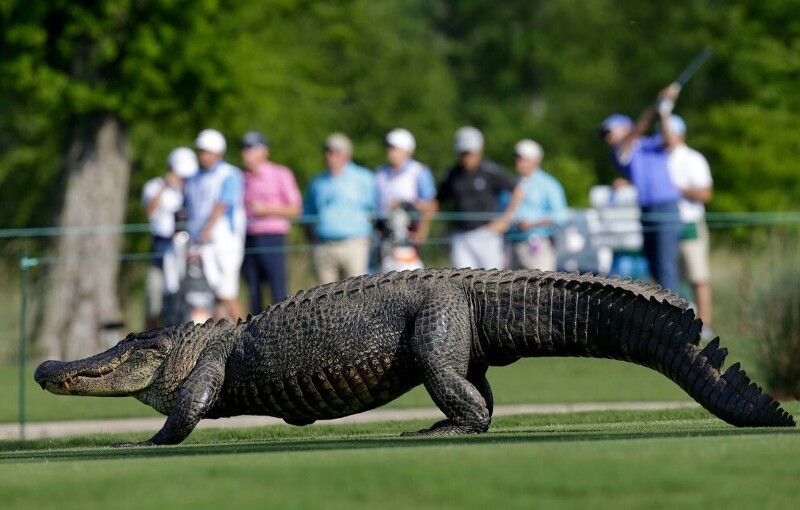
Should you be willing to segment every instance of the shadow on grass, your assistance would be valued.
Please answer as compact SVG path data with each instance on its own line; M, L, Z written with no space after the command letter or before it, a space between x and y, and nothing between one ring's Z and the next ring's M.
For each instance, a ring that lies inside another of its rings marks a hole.
M107 436L77 449L61 450L25 450L26 442L16 441L0 444L0 462L29 461L46 461L97 460L131 458L160 458L211 455L222 455L350 450L389 448L417 448L437 446L598 441L618 440L663 439L699 437L724 437L770 435L800 435L800 429L757 428L753 429L690 429L675 431L614 432L608 429L593 431L582 429L559 431L526 430L522 428L509 432L502 431L480 435L447 437L377 437L373 436L323 439L288 438L202 444L187 444L175 446L120 448L106 447Z

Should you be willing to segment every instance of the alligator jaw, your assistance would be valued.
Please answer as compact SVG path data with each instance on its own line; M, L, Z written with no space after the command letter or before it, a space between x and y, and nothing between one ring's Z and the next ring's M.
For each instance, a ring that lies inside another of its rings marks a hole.
M42 389L58 395L86 395L85 390L91 387L98 388L100 380L112 373L118 364L113 367L109 365L107 370L102 371L92 370L77 370L71 369L70 364L62 361L45 361L36 370L34 377ZM90 393L95 396L101 393Z
M116 346L102 353L84 359L69 362L55 361L46 361L37 368L34 377L36 381L43 389L55 394L64 395L109 396L128 396L147 388L166 357L166 353L154 347L154 342L122 342Z

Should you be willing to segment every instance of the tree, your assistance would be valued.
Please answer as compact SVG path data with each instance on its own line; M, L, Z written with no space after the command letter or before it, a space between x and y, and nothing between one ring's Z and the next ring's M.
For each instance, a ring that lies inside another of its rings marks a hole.
M194 101L203 100L212 105L219 96L230 94L230 81L212 79L224 70L225 44L213 44L226 25L215 24L215 19L235 6L235 2L201 1L122 1L76 2L57 0L47 3L5 2L2 13L2 54L0 68L4 75L2 109L9 114L2 124L5 178L14 180L18 172L37 167L36 180L51 182L48 193L30 193L16 219L41 219L40 205L65 190L57 215L59 225L72 227L122 224L125 218L132 158L129 125L144 117L154 123L167 118L172 125L192 117ZM119 321L117 281L121 235L118 231L95 231L82 236L61 236L55 246L58 263L51 266L40 334L40 347L48 357L82 357L103 348L103 325ZM37 154L37 146L50 149ZM52 215L53 207L42 207Z

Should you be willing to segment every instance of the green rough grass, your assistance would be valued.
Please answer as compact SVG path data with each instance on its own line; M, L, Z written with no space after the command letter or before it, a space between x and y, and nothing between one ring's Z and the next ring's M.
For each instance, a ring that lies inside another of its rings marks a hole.
M557 403L629 401L688 401L689 397L673 383L654 371L627 363L609 360L552 358L523 359L509 367L492 367L489 374L497 404ZM32 378L35 366L31 365L26 370L26 421L42 421L157 416L155 411L132 398L71 397L52 395L41 390ZM0 422L16 422L18 417L18 368L0 366L0 401L8 404L0 407ZM420 386L389 405L396 408L423 407L433 405L424 389Z
M800 462L800 430L734 429L697 408L654 412L609 412L499 417L486 435L452 438L398 438L397 432L426 425L421 422L396 422L362 425L319 425L303 428L281 426L239 430L198 430L183 446L137 449L111 449L107 443L132 437L100 436L27 442L0 442L0 492L4 509L30 508L131 509L160 508L225 509L244 508L433 508L444 509L495 508L785 508L800 497ZM800 405L795 402L787 408L797 415Z

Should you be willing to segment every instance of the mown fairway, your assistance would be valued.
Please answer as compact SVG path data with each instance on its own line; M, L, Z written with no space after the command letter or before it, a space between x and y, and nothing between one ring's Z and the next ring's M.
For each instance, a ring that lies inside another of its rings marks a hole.
M241 430L197 430L183 446L122 450L108 448L111 441L149 436L97 436L25 443L0 441L0 495L3 509L30 508L131 508L227 508L584 508L792 508L800 496L800 430L733 429L698 408L655 412L610 412L497 418L489 434L451 439L405 439L397 437L398 432L428 425L419 421L363 425L316 425L304 428L281 426ZM787 410L800 415L800 403L789 403Z

